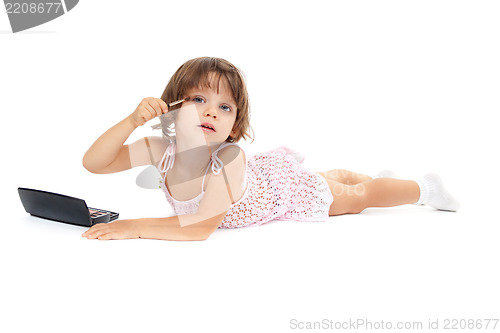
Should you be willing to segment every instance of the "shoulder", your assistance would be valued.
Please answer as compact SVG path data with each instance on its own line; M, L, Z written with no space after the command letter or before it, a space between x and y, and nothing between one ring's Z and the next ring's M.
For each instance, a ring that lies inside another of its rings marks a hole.
M223 147L217 154L217 156L222 164L222 168L231 186L236 186L241 185L245 178L246 166L246 157L244 151L237 145L232 144Z
M152 164L157 164L161 159L168 145L168 144L163 138L155 136L151 136L147 137L144 137L128 145L127 144L130 162L132 167L145 165Z
M149 136L144 138L146 145L148 145L152 155L155 162L156 163L160 161L166 150L169 144L166 140L159 136Z
M232 204L241 198L244 192L245 166L245 156L243 151L238 145L225 145L217 150L215 154L222 164L221 172L209 174L205 194L200 203L198 213L203 216L214 216L222 212L226 213Z
M144 138L145 142L146 140L146 145L148 142L151 148L151 149L160 150L160 151L163 150L163 151L167 148L168 144L162 137L158 136L149 136Z
M244 166L245 162L245 154L243 150L237 145L231 144L233 145L227 145L221 148L217 155L222 161L224 166L230 166L228 165L237 166Z
M244 152L238 145L229 145L221 149L219 156L223 165L224 180L231 191L232 198L231 199L232 203L238 201L242 196L246 187L245 181L246 177L246 157Z

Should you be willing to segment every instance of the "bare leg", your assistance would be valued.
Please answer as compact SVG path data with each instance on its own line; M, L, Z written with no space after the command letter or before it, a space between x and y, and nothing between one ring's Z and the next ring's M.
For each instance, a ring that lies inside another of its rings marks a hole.
M331 178L326 178L333 195L334 201L330 207L329 214L332 215L351 214L358 213L369 207L389 207L414 203L418 201L420 194L420 189L418 185L415 181L386 178L371 179L355 185L347 185L336 181Z

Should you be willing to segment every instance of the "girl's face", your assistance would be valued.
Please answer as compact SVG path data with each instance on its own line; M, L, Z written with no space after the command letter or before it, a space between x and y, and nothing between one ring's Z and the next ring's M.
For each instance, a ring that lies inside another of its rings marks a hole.
M225 79L219 80L219 93L216 88L196 88L189 91L186 97L191 99L183 103L181 112L177 121L176 127L186 135L193 137L198 137L202 134L207 144L219 144L227 140L229 136L235 136L233 129L237 114L237 108L230 88Z

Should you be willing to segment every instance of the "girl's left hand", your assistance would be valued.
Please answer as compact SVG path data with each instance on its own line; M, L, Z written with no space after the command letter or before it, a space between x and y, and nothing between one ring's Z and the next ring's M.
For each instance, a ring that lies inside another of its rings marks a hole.
M139 238L139 225L138 221L130 220L118 220L113 222L107 223L100 223L93 226L84 233L83 232L82 237L86 237L88 239L111 240L112 239L130 239Z

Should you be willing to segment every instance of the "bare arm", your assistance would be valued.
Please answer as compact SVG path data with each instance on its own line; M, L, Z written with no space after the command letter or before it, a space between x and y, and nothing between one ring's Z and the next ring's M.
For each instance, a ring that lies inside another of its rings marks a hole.
M120 220L107 224L97 224L82 234L82 236L91 239L107 240L112 239L128 239L141 238L165 240L180 241L198 241L205 240L218 228L226 213L226 211L216 216L208 218L207 219L196 214L186 215L182 215L182 218L192 222L186 226L181 226L178 216L162 218L149 218L129 220Z
M201 240L205 240L218 228L227 212L222 213L213 217L205 219L195 214L191 215L183 215L183 218L193 219L193 223L189 225L181 227L178 216L174 216L166 218L155 218L145 219L139 226L139 238L186 241Z
M93 173L113 173L129 169L137 165L132 165L129 150L129 146L123 145L134 130L148 121L164 113L168 112L168 108L165 102L161 99L149 97L142 100L139 105L133 113L115 125L99 137L84 155L82 163L87 170Z
M83 158L83 166L89 171L95 173L111 173L130 169L131 165L129 155L128 147L123 145L131 134L136 128L129 116L117 124L112 127L98 138L85 154ZM111 164L115 161L114 165Z

